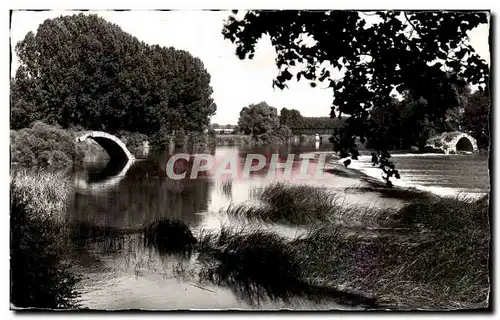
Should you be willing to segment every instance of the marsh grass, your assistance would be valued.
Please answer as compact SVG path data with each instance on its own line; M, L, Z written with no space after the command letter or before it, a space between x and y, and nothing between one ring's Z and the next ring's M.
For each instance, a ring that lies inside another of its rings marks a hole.
M313 192L310 187L300 188L277 185L266 188L261 194L261 199L267 202L266 206L250 205L236 205L229 208L228 213L278 222L301 222L317 220L315 225L310 226L310 233L289 241L273 233L257 230L240 230L234 233L224 227L219 236L211 234L201 241L205 247L211 247L209 251L222 262L209 278L232 269L231 280L247 277L263 282L272 287L278 286L273 281L293 283L290 279L314 287L328 287L356 295L366 295L391 308L420 308L424 309L483 308L488 305L489 287L489 202L487 197L476 200L461 197L451 198L417 195L415 199L397 210L379 210L350 207L339 213L334 202L318 203L323 191ZM323 215L311 215L312 210L302 209L304 204L323 208L328 203L333 207L325 211L340 217L344 223L328 223ZM255 275L251 272L264 272L270 277ZM365 219L365 226L352 223L358 221ZM356 215L357 219L348 219L349 214Z
M211 232L205 234L200 237L200 257L208 255L217 261L206 259L199 275L201 281L209 281L216 284L228 286L239 297L252 304L263 299L281 299L286 301L293 297L300 296L315 300L327 298L334 299L340 303L352 305L360 305L375 306L374 299L338 290L334 288L312 284L304 281L304 269L293 245L283 237L274 232L251 229L240 229L236 231L223 227L218 234Z
M63 219L66 207L66 200L71 188L68 178L62 175L45 172L36 172L18 171L11 174L10 191L10 249L11 301L14 306L21 308L72 308L76 306L75 299L77 295L73 287L79 279L72 271L71 266L65 259L65 229Z
M183 221L166 218L162 218L148 224L148 225L144 227L143 233L145 246L151 246L156 248L162 253L175 253L190 256L198 240L193 235L187 224Z
M67 227L69 229L70 239L72 244L78 247L84 247L91 244L99 243L99 247L107 251L112 250L115 248L119 248L124 242L124 238L126 235L137 234L141 233L142 229L128 230L123 230L125 229L106 226L100 226L87 221L75 221L70 223Z
M215 138L215 143L218 145L251 145L255 144L255 141L253 141L251 136L245 135L237 135L230 134L228 135L216 135Z
M26 170L19 170L13 172L10 178L11 180L10 197L11 207L16 206L23 209L29 218L38 219L42 219L49 218L58 221L62 219L65 213L66 203L71 187L70 181L65 174L58 172L53 173L45 172L38 172Z
M231 180L225 180L221 182L220 187L224 195L225 195L229 198L233 197L232 196L232 189L233 181Z
M301 185L288 185L284 183L275 183L256 190L251 191L255 197L263 203L245 203L231 204L227 209L228 214L234 216L241 216L250 219L254 219L269 222L273 222L293 224L308 224L321 221L329 221L342 210L336 203L338 198L335 194L329 192L325 189Z

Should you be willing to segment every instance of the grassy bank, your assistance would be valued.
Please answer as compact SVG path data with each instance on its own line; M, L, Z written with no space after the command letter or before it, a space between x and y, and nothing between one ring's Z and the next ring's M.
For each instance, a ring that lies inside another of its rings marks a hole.
M488 305L489 287L489 241L490 237L488 216L489 202L486 197L476 201L465 201L459 198L430 198L413 200L398 210L379 211L355 208L339 212L334 197L328 198L326 190L300 186L272 185L258 194L261 200L277 207L281 205L287 206L282 213L273 210L271 218L277 223L309 221L309 232L292 239L286 238L275 232L249 228L239 230L223 227L217 232L202 230L195 237L185 222L165 218L153 222L134 232L142 233L145 246L156 248L162 254L178 254L190 256L192 252L196 252L197 263L194 270L188 268L176 272L183 277L187 274L196 276L200 284L207 282L228 287L239 297L250 303L255 303L264 298L286 300L296 296L314 300L329 299L342 304L374 308L444 310L442 309L483 308ZM90 231L77 233L95 237L118 237L125 231L88 227ZM331 216L311 214L306 208L315 206L317 211L326 210ZM270 213L257 213L267 219ZM348 215L357 215L358 219L351 219ZM354 224L361 219L365 224ZM328 200L321 204L322 197Z
M398 210L378 210L340 207L335 204L335 196L322 189L278 184L263 188L258 197L268 205L258 207L242 205L228 208L228 213L242 215L246 217L281 223L311 223L315 220L322 223L322 227L312 226L308 234L288 242L283 239L277 239L275 234L263 234L261 230L242 237L219 236L229 242L218 251L224 252L240 243L266 247L271 238L280 243L272 248L283 251L279 256L292 261L279 261L273 269L274 262L264 262L269 256L259 251L252 252L253 257L248 259L261 262L267 272L279 274L283 272L280 265L300 266L298 270L288 267L296 278L311 285L332 287L353 293L367 295L376 300L378 304L396 308L451 309L486 307L489 293L489 201L487 196L475 201L461 197L442 198L416 192L412 201ZM410 199L411 190L396 191L401 197ZM363 222L362 227L352 221ZM222 246L220 240L214 248Z
M15 307L56 308L74 308L76 294L74 290L74 286L78 279L72 272L70 266L64 258L65 238L64 220L66 207L66 201L71 188L69 180L61 174L47 173L31 173L24 171L19 171L11 174L10 191L10 208L11 302Z

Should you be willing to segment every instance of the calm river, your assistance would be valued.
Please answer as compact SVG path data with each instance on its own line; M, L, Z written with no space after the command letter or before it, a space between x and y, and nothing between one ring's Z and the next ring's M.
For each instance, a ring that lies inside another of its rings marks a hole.
M331 152L331 144L314 145L250 148L238 147L220 147L195 151L214 155L217 160L231 155L237 158L240 172L248 153L261 154L269 160L272 154L279 154L280 162L285 162L288 154L296 154L291 179L283 177L282 169L278 169L274 178L268 178L269 165L252 173L249 179L234 178L230 183L221 181L206 173L196 179L172 180L165 175L167 160L176 152L187 152L182 150L172 151L144 160L138 160L126 168L108 168L105 163L86 164L85 168L75 173L75 192L69 203L68 221L127 230L137 229L161 217L170 217L186 221L195 234L202 229L218 229L222 224L238 226L250 223L241 219L231 219L220 210L234 202L253 201L254 190L273 181L286 179L290 183L304 183L327 187L341 195L346 204L381 207L386 206L394 207L402 204L401 200L382 198L377 192L345 192L346 187L363 185L358 172L379 178L380 172L372 168L367 155L362 157L347 170ZM132 232L117 239L104 237L91 241L75 242L71 254L74 266L83 277L78 287L81 307L96 309L273 309L281 308L300 309L353 309L338 304L334 301L314 300L299 298L285 301L245 295L237 288L204 284L199 286L195 277L180 277L173 273L180 268L188 268L195 260L185 260L172 256L163 256L141 244L140 236ZM483 194L489 191L488 156L476 155L451 156L398 154L392 159L400 169L402 178L394 184L404 186L411 186L444 195L461 194ZM301 169L299 155L310 157L310 164L313 169L322 154L325 158L325 168L323 177L315 177L312 171L307 179L295 180L293 175ZM286 236L292 237L304 231L297 227L258 223L257 227L275 230ZM113 177L120 171L126 174Z

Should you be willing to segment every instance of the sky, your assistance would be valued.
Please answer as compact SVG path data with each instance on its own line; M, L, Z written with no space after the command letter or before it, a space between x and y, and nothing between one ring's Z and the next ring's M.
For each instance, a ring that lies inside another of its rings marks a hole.
M255 57L251 60L240 60L235 54L235 47L229 40L225 40L221 33L224 21L229 15L229 11L160 11L146 10L144 11L90 11L86 13L95 13L107 20L118 25L126 32L149 44L156 44L185 50L200 58L211 75L211 85L214 91L213 97L217 106L216 114L212 118L212 123L227 124L237 124L240 109L252 103L265 101L279 110L284 107L299 110L302 115L311 117L328 116L333 98L332 91L318 87L312 88L307 81L290 82L284 90L272 89L272 82L278 71L275 62L276 53L268 38L261 39L256 48ZM12 15L10 36L12 47L30 31L36 32L38 25L47 19L78 13L77 11L15 11ZM470 32L471 44L479 55L489 63L490 54L488 42L489 26L484 24ZM18 65L17 57L13 51L11 76L14 76Z

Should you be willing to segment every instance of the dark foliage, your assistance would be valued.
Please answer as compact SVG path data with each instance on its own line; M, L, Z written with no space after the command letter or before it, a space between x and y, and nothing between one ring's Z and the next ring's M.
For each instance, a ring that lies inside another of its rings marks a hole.
M145 245L154 247L163 253L175 253L189 256L194 248L197 242L196 238L195 238L187 225L182 220L172 220L167 218L163 218L156 221L152 222L144 228L144 237Z
M307 79L314 88L318 82L331 88L334 95L331 118L350 114L341 130L336 130L333 137L334 149L343 156L357 157L355 138L359 136L362 144L366 138L378 137L383 135L369 126L369 110L388 107L393 91L410 96L415 101L422 99L427 102L419 107L419 112L427 115L428 121L433 122L437 119L443 119L448 109L457 106L457 96L455 88L462 88L466 83L487 86L489 81L489 68L485 61L480 58L467 40L467 32L488 21L488 12L430 11L379 11L371 13L351 11L247 11L242 18L231 15L223 29L223 36L236 44L236 54L242 59L247 58L252 59L255 53L255 46L264 34L268 34L277 53L276 62L279 72L273 85L283 90L289 80ZM377 148L383 158L389 148L381 139ZM313 39L312 45L306 44L303 40L304 35ZM341 71L343 75L335 76L334 69ZM368 15L373 22L367 22Z
M342 127L344 120L342 119L326 117L306 117L302 116L298 110L292 109L282 108L280 112L280 123L289 127L293 129L330 129Z

